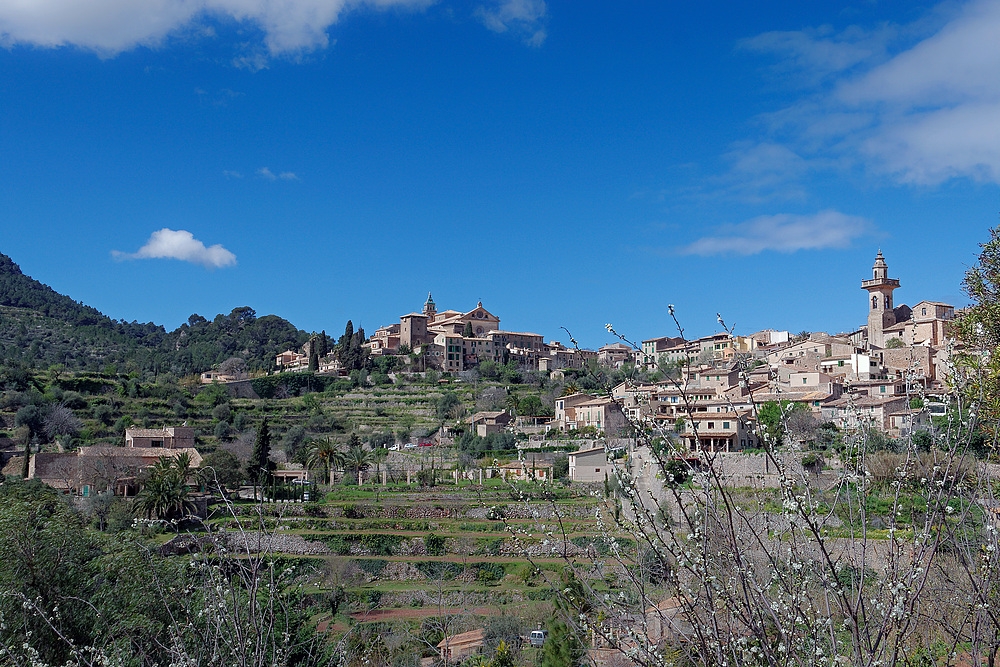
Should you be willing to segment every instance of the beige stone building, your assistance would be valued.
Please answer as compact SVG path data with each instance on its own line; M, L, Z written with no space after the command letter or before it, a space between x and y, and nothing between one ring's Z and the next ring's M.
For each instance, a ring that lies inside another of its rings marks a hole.
M506 410L500 411L483 411L475 413L469 420L470 425L474 428L478 436L484 437L490 434L502 432L512 421L512 415Z
M699 412L683 416L683 429L680 436L689 451L730 452L758 446L756 435L751 426L751 414L747 412Z
M125 432L125 446L135 448L156 448L179 449L194 447L194 429L186 426L170 427L159 429L127 428Z
M478 629L458 634L447 636L436 645L439 650L439 658L447 664L457 664L469 657L482 652L484 645L485 629Z
M895 325L897 320L893 302L893 291L900 286L899 280L888 277L887 265L882 254L879 249L873 267L873 279L862 281L862 289L868 292L870 305L868 317L868 338L870 345L877 347L884 347L885 331Z
M569 465L568 476L572 481L585 483L602 482L611 471L611 464L607 456L604 446L602 446L570 453L568 454Z
M560 397L555 399L554 404L554 417L551 423L561 431L569 431L577 428L576 407L597 397L591 395L582 393L576 393L569 395Z
M891 428L890 415L901 413L909 409L909 401L906 396L899 396L891 395L883 397L861 396L845 396L824 406L822 410L823 420L831 421L841 428L852 430L865 426L874 427L885 432Z
M603 346L598 351L598 362L603 365L612 368L620 368L627 363L633 363L636 356L635 351L628 345L621 343L615 343Z
M668 351L684 344L684 339L680 337L672 337L664 336L641 341L641 354L638 362L642 364L647 368L654 368L660 360L661 355L666 355Z

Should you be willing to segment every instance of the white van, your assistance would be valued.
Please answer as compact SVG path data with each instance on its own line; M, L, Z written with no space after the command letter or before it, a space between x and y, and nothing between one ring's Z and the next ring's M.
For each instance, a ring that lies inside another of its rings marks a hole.
M529 642L531 646L540 647L544 645L544 642L547 635L547 630L532 630L529 635Z

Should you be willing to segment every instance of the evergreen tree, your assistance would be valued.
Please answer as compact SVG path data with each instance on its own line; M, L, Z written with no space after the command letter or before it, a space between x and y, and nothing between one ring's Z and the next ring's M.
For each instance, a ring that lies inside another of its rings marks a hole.
M585 648L578 635L577 630L572 624L573 619L592 610L582 583L578 580L570 568L565 568L561 575L561 584L555 603L554 614L547 623L548 635L543 646L541 662L541 667L575 667L580 664L585 654ZM570 619L570 623L566 623L566 618Z
M551 618L547 624L548 633L542 648L541 667L577 667L585 654L582 644L566 623L559 618Z
M470 338L474 337L474 333L473 328L471 322L467 322L464 329L462 334L464 338Z
M254 495L256 499L256 490L258 486L264 487L269 480L271 471L275 465L269 460L270 448L270 437L267 417L265 416L257 433L252 453L247 465L247 475L251 480L254 487Z
M315 372L319 370L319 354L315 350L310 353L308 371Z
M959 374L964 380L963 392L970 404L978 404L977 427L984 429L994 444L1000 436L1000 331L1000 226L990 230L990 240L982 245L978 263L968 270L963 281L963 288L973 302L955 319L957 338L964 344L956 356Z
M22 463L22 478L26 480L29 476L30 468L31 446L31 442L30 437L25 439L24 455L24 459Z
M349 352L354 333L353 321L348 320L346 325L344 334L339 339L335 350L337 357L341 362L342 364L345 363L346 356Z
M318 355L322 358L326 356L329 352L329 339L324 329L320 334L319 339L319 346Z

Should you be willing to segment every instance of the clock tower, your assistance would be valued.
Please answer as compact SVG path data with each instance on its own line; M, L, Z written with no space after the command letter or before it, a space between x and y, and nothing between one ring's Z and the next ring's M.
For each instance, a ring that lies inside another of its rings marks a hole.
M869 280L863 280L861 287L869 294L868 303L868 341L870 347L883 347L885 342L884 331L896 323L892 292L900 286L899 279L892 279L887 277L887 265L882 254L879 249L873 268L873 278Z

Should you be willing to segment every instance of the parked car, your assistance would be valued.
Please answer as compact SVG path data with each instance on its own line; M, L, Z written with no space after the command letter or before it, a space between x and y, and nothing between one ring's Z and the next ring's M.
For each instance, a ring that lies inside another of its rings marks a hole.
M418 446L417 445L413 443L408 443L404 445L404 449L414 449Z
M401 446L397 443L389 446L388 449L390 451L399 451Z
M423 441L418 444L419 447L429 447L434 446L434 442L432 441Z
M532 630L529 635L529 641L530 645L535 647L539 647L543 646L547 635L547 630Z

